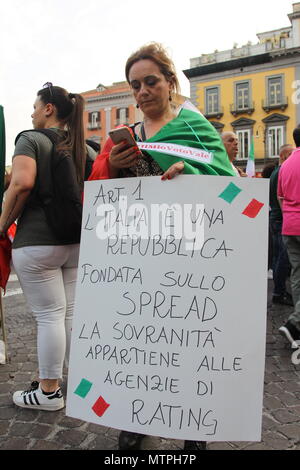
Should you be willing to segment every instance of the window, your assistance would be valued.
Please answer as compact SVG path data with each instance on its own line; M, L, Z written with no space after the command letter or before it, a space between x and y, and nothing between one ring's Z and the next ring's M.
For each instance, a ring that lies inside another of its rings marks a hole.
M286 46L286 41L284 37L281 37L280 40L280 48L285 48Z
M219 112L219 91L218 87L213 87L215 88L208 88L205 90L206 94L205 101L206 105L206 109L205 114L214 114Z
M250 146L250 130L248 129L246 130L239 130L237 131L238 141L239 152L237 156L238 159L248 159L249 152Z
M266 50L268 51L272 50L272 44L271 40L267 40L266 43Z
M280 148L283 144L283 140L284 130L283 126L276 126L272 127L268 127L268 140L267 145L268 143L268 156L270 157L274 157L279 155L279 150Z
M118 108L116 111L117 126L118 125L122 124L126 124L128 123L129 115L129 108L125 107L127 108L123 107L125 108Z
M91 114L91 123L93 128L96 128L98 124L99 118L99 114L98 112L94 112L92 113Z
M269 106L281 104L282 102L282 77L280 76L278 77L274 77L268 78L268 102Z
M248 109L250 104L249 95L250 90L249 89L249 82L242 82L236 84L236 108L237 110Z
M94 111L96 112L91 112L89 113L89 117L88 128L92 130L93 129L100 129L100 112Z

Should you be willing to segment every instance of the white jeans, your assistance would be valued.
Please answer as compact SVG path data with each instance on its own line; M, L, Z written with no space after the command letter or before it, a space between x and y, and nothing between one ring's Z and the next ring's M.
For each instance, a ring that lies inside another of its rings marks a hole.
M58 379L62 377L63 363L68 364L76 282L79 251L79 244L59 246L31 246L19 248L12 250L12 261L26 299L37 321L37 345L40 379Z

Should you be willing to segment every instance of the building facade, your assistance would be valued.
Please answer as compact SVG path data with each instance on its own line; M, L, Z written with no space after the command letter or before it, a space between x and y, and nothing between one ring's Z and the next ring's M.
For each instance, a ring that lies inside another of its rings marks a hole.
M292 136L293 129L300 123L300 107L296 105L300 102L300 77L300 2L293 4L293 12L288 15L291 25L279 29L258 34L259 43L254 45L250 43L239 48L235 46L230 50L206 54L190 60L190 69L183 71L190 82L191 100L212 123L219 132L232 131L237 134L239 141L239 152L236 164L245 168L252 140L254 145L256 168L259 172L267 163L278 161L279 147L286 143L294 144Z
M143 120L143 114L137 107L131 90L127 82L117 82L110 86L99 85L96 89L80 93L85 100L84 121L85 137L98 143L102 146L107 138L109 131L122 124L130 125ZM172 101L172 105L175 109L187 99L184 95L175 94Z
M85 101L84 121L85 133L85 138L90 139L98 143L102 146L105 141L110 130L121 124L131 124L141 120L141 112L137 108L130 88L127 82L118 82L106 87L100 83L96 89L81 93Z

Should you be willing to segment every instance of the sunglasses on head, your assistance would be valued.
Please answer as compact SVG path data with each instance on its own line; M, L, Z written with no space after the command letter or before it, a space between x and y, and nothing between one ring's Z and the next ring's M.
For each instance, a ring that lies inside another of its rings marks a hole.
M51 96L53 99L53 89L52 91L53 86L52 82L47 82L43 85L43 89L48 88Z

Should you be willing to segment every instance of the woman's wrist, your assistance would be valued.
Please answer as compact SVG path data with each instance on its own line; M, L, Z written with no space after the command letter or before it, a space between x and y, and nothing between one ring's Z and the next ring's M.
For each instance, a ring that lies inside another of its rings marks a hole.
M110 159L108 161L109 170L109 174L111 178L117 178L119 174L119 169L112 165Z

